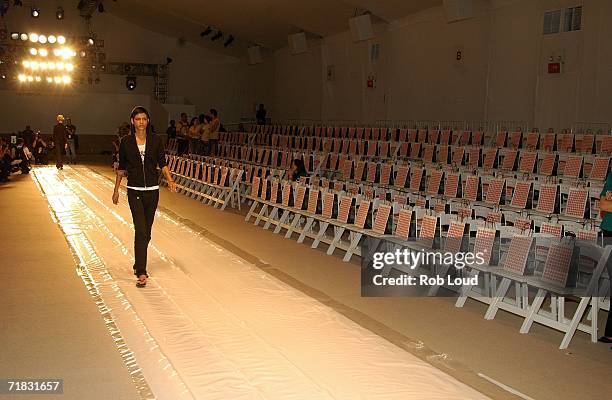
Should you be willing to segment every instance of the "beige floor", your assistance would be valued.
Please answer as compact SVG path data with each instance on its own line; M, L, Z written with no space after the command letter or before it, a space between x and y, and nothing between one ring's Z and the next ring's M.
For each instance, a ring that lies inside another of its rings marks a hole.
M200 204L184 196L163 190L159 207L180 217L204 234L272 274L325 303L402 348L408 350L493 398L514 398L510 394L489 383L477 374L483 374L535 399L606 399L612 388L612 352L608 346L590 343L586 335L578 333L567 351L557 350L562 334L536 325L528 336L517 333L521 320L502 311L494 321L484 321L484 306L472 301L462 310L454 309L452 298L361 298L359 292L359 267L357 263L344 263L337 257L327 256L322 250L314 250L244 222L242 213L217 210ZM23 354L9 354L14 370L25 373L40 355L26 347L30 333L20 334L33 318L24 316L49 301L42 296L28 296L34 285L29 279L29 271L50 272L40 266L54 252L63 253L51 259L68 263L70 255L61 233L50 220L46 206L30 179L10 184L11 196L19 199L20 208L7 199L8 188L0 187L0 216L5 221L37 222L36 231L44 228L44 252L30 253L20 274L10 273L2 265L2 285L16 291L10 304L20 301L20 308L2 308L8 319L14 320L6 341L3 332L2 343L13 343ZM79 302L62 302L52 309L55 313L43 322L34 319L39 329L46 356L51 357L58 351L48 344L59 342L73 350L72 342L60 339L67 336L54 331L58 321L70 320L77 314L81 325L94 332L80 335L95 337L99 348L106 342L110 346L99 354L91 354L86 342L79 351L89 350L97 369L75 368L68 356L54 364L64 377L76 374L88 375L92 382L100 384L96 371L105 370L107 382L113 382L117 392L127 396L131 395L127 373L94 306L72 268L54 269L62 279L70 283L60 291L57 286L49 285L47 296L59 299L80 292ZM35 237L31 233L1 244L2 251L11 260L25 250L24 238ZM111 172L106 165L91 164L94 169L111 178ZM79 389L84 390L89 386L85 379ZM1 375L15 376L9 369Z
M60 228L52 221L46 201L42 197L33 180L28 176L13 176L10 183L0 185L0 225L2 229L0 244L0 312L1 318L0 341L2 348L0 359L0 378L55 378L64 380L64 396L16 396L0 395L2 399L14 398L59 399L138 399L137 392L130 376L96 306L76 271L75 263Z

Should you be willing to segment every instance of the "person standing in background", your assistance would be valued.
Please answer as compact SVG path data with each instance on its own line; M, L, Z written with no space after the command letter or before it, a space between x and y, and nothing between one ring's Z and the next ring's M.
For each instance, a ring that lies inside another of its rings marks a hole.
M63 155L65 150L67 146L67 135L66 128L64 124L65 120L63 115L59 114L56 119L57 123L53 129L53 136L55 148L56 156L56 168L62 170L63 168Z
M70 118L66 118L66 132L67 146L66 148L69 159L69 163L76 164L76 143L77 139L76 130L77 129L75 125L73 125Z
M168 139L175 139L177 134L177 130L175 120L170 120L170 124L167 129L166 132Z
M259 107L256 112L256 116L257 124L260 125L265 125L266 123L266 116L267 112L265 108L264 109L264 104L259 104Z
M217 149L219 137L219 131L221 123L219 116L218 118L218 113L216 109L210 109L209 112L212 119L210 126L210 135L209 139L210 153L212 156L217 155Z
M602 221L600 225L600 228L603 234L604 246L612 244L612 212L608 211L602 211ZM608 173L602 192L600 194L600 209L609 209L612 202L612 173ZM608 313L607 321L604 333L597 341L609 344L612 343L612 309ZM608 276L612 277L612 256L607 260L606 267L608 272Z
M178 154L179 156L183 154L188 151L189 141L188 136L189 122L187 116L187 114L183 112L180 116L180 120L178 121L176 126L176 130L178 141Z
M26 125L25 130L21 132L21 137L24 141L24 143L28 148L32 149L33 144L34 140L34 132L31 130L30 125Z
M204 122L201 126L201 134L200 138L202 146L203 155L210 155L210 133L212 117L209 115L204 115Z

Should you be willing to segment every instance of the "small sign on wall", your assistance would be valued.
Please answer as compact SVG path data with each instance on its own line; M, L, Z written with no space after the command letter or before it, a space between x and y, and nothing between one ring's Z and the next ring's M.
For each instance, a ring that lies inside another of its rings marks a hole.
M376 86L376 75L372 75L374 74L367 76L367 83L366 81L367 87L368 88L375 88Z
M551 74L557 74L561 72L561 64L559 63L549 63L548 66L548 73Z

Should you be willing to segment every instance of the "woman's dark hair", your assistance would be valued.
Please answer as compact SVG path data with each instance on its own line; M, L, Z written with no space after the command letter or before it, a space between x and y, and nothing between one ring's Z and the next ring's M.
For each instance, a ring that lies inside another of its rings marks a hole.
M295 179L296 176L301 175L307 175L307 170L306 172L305 166L303 160L299 159L294 159L291 163L297 167L297 170L293 179Z
M207 123L210 123L212 121L212 117L209 115L205 115L204 118Z
M195 121L199 121L199 118L197 117L193 117L191 120L189 125L190 127L194 125Z
M211 114L216 117L218 114L217 110L215 109L211 109L209 110L210 114Z
M133 135L136 131L134 124L133 126L132 119L137 115L143 113L146 115L148 120L150 121L150 115L148 111L148 110L141 106L137 106L133 108L133 109L130 116L130 131ZM152 124L148 123L146 128L146 132L147 134L151 133L150 128L151 130L151 125Z
M198 118L200 123L204 123L205 118L205 114L204 113L200 113L202 114L199 114Z

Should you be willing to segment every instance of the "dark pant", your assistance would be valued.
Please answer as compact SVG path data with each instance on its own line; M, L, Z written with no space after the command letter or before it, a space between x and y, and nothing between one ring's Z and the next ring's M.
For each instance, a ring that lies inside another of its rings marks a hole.
M151 238L151 230L154 220L155 212L158 204L159 194L159 190L143 191L128 189L128 201L132 215L135 230L134 251L135 255L134 272L135 276L147 275L146 267L147 263L147 250L148 244Z
M210 139L209 142L210 155L212 156L216 156L218 151L218 139Z
M608 316L604 334L607 337L612 338L612 320L611 316L612 312L612 309L608 311ZM602 230L604 238L604 245L612 245L612 231ZM607 261L606 268L607 266L608 275L610 279L610 289L612 292L612 256Z
M56 153L56 166L59 170L59 168L63 168L63 158L65 143L56 143L55 151Z
M67 142L68 146L66 150L67 150L67 154L71 163L75 163L76 161L76 153L75 140L70 138Z

